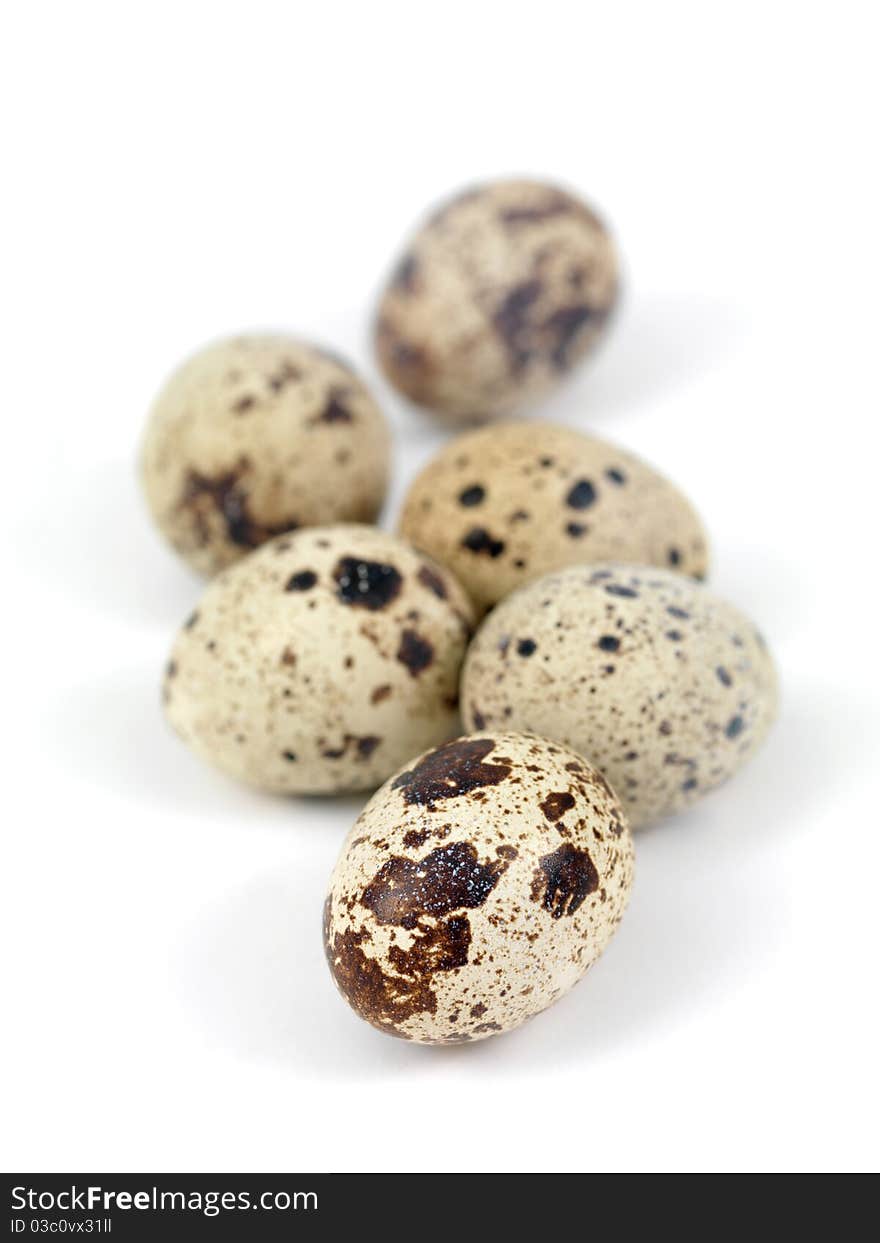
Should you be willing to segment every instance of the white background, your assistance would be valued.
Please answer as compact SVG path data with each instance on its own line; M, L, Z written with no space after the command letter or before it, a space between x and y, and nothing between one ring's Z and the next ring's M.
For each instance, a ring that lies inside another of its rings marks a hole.
M0 900L6 988L3 1168L18 1170L876 1169L878 884L877 749L878 238L876 33L870 4L788 4L254 3L28 4L7 19L0 54L3 128L3 683L5 859ZM612 221L626 263L628 297L606 348L545 411L625 444L678 480L703 512L714 541L713 586L750 612L776 648L785 693L780 721L764 750L734 782L686 816L639 836L637 882L629 915L601 964L565 1001L516 1033L469 1048L425 1049L390 1040L357 1021L335 993L323 961L319 925L325 881L358 801L283 801L245 791L204 767L169 734L158 709L158 680L173 633L201 590L149 527L133 463L148 403L167 371L206 338L251 327L291 328L348 352L375 383L398 434L392 522L405 482L443 436L378 382L366 332L375 293L409 227L436 197L477 178L511 172L542 174L578 186Z

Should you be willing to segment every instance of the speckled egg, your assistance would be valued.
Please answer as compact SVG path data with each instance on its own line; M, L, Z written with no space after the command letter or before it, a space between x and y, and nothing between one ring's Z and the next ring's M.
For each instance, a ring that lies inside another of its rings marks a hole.
M456 422L478 422L526 407L554 387L595 346L617 298L618 278L614 247L605 226L587 204L556 186L529 180L505 180L486 184L458 195L435 212L409 242L383 293L376 318L376 344L380 364L391 383L410 400Z
M326 793L375 788L417 749L442 742L457 730L458 679L472 620L470 601L451 575L392 535L364 526L335 526L295 532L272 540L213 580L174 644L164 681L165 711L174 729L196 752L231 775L263 789L286 793Z
M488 617L473 640L462 677L462 707L466 727L477 729L509 728L540 733L572 747L600 769L620 797L632 827L639 827L687 806L731 776L759 746L776 714L777 688L773 662L760 634L742 613L697 584L668 571L615 564L565 569L528 585L501 603Z
M512 1029L546 1008L572 987L601 954L623 916L633 879L632 839L619 803L602 776L580 756L545 739L513 733L481 734L449 742L412 761L372 797L345 842L332 877L324 914L325 950L332 974L341 994L361 1017L388 1034L426 1043L448 1044L477 1040Z
M414 481L406 497L400 522L402 535L452 569L480 609L489 608L518 587L557 568L578 563L612 560L671 567L688 576L702 577L708 569L707 538L699 518L689 501L674 485L636 457L600 439L563 426L529 421L500 424L460 435L442 448Z
M384 417L360 379L339 358L289 336L246 336L214 343L185 362L168 381L150 412L142 456L142 480L147 500L158 528L183 558L200 573L211 575L274 536L296 528L346 521L373 522L384 503L389 466L390 440Z

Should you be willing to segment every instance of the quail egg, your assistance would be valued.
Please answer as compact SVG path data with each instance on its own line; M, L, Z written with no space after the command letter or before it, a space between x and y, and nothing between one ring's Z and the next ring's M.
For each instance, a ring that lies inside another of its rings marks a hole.
M707 537L700 520L687 498L670 482L639 459L612 444L568 427L524 420L485 427L456 437L439 451L409 487L399 524L402 535L452 570L480 609L488 608L525 583L568 564L613 560L670 567L692 577L703 577L708 567Z
M338 990L361 1017L388 1034L426 1043L448 1044L478 1040L514 1028L546 1008L571 988L603 952L622 917L633 879L632 837L616 797L592 765L566 748L540 738L514 733L481 733L449 742L413 760L371 798L345 842L332 877L324 914L325 952Z
M593 348L602 333L617 298L618 280L614 247L605 225L583 200L553 185L530 180L502 180L478 186L448 201L427 220L410 241L391 276L379 303L375 332L378 357L387 378L405 397L455 422L479 422L526 407L553 388Z
M471 604L453 576L394 536L366 526L343 525L304 530L275 538L213 579L177 638L165 675L163 692L167 717L178 734L202 757L235 777L263 789L286 793L327 793L375 788L415 750L443 741L456 731L458 678L472 622Z
M185 362L167 382L150 412L142 456L142 484L155 522L168 541L194 569L212 575L273 536L296 528L344 521L373 522L384 503L389 466L390 440L384 417L364 385L344 361L296 338L277 335L241 337L212 344Z
M619 795L632 827L642 826L689 805L736 772L761 744L776 714L777 684L773 661L760 634L745 615L701 586L665 569L610 564L567 568L524 587L502 602L487 618L471 644L462 680L462 707L466 727L479 730L500 728L539 732L571 747L595 764Z

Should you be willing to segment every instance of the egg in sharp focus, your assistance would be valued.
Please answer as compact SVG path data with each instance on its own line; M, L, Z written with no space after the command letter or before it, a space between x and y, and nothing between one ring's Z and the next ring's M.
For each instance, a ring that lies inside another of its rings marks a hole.
M731 776L750 758L767 734L777 711L777 681L773 660L760 633L746 616L699 584L666 570L616 564L567 568L523 587L498 605L481 626L470 647L462 679L462 711L466 727L474 729L508 728L542 733L589 757L617 792L634 829L686 807Z
M617 299L618 277L614 246L605 225L584 201L556 186L531 180L500 180L461 193L434 212L408 243L380 299L375 328L377 355L387 379L410 400L454 422L479 422L524 408L554 388L591 351L602 334Z
M676 486L635 456L610 443L568 427L531 420L492 425L456 437L440 449L412 483L405 498L399 528L403 536L450 568L483 611L523 584L568 564L613 560L670 567L685 575L702 578L708 570L708 545L705 530L693 506Z
M150 410L141 461L143 489L157 527L182 557L201 574L212 575L274 536L291 529L340 522L373 522L385 499L391 444L385 418L361 380L343 360L297 338L279 335L253 335L215 342L186 361L169 379Z
M545 1009L570 989L602 953L622 918L633 880L632 839L618 801L601 775L578 754L544 739L513 733L481 733L444 744L412 761L372 797L345 841L334 872L324 910L325 951L336 986L357 1014L383 1032L420 1042L446 1044L478 1040L513 1028Z
M163 693L166 716L179 735L202 757L234 777L264 789L284 793L331 793L375 788L416 750L443 741L458 729L458 679L472 620L471 604L453 576L397 538L371 527L343 525L295 532L272 540L215 578L177 637L165 674Z

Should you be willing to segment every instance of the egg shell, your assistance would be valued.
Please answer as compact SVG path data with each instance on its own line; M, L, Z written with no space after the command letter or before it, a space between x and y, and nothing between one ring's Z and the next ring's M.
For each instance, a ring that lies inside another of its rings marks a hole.
M618 295L617 261L609 233L594 211L578 197L555 186L531 180L504 180L482 185L458 195L435 212L414 235L392 273L378 306L375 335L379 363L390 382L410 400L456 422L478 422L527 407L550 390L592 349L602 333Z
M441 742L458 729L457 684L472 620L471 605L451 575L392 535L367 526L336 526L297 532L274 539L213 579L176 640L165 675L163 693L167 717L178 734L201 756L233 776L263 789L285 793L324 793L375 788L416 749Z
M697 513L680 490L644 462L613 444L564 426L526 420L490 426L458 436L443 447L415 479L406 496L399 525L402 535L452 569L480 610L485 610L525 583L570 564L612 560L671 567L691 577L703 577L708 569L707 537Z
M569 568L532 583L507 598L486 619L471 644L462 679L462 713L467 728L507 728L539 732L573 748L601 770L620 797L632 827L640 827L687 806L735 773L762 742L777 712L777 681L773 662L762 636L741 612L700 585L671 572L648 567L607 565Z
M383 1032L420 1042L446 1044L478 1040L514 1028L565 994L600 956L620 921L633 883L632 838L618 802L601 775L579 756L545 739L513 733L479 734L450 742L415 759L371 798L344 844L331 881L324 914L325 951L337 988L358 1014Z
M300 340L283 335L243 336L214 343L189 359L170 377L150 411L142 455L142 484L156 525L179 554L198 572L210 576L274 536L295 528L346 521L373 522L385 501L391 444L385 418L359 378L344 361Z

